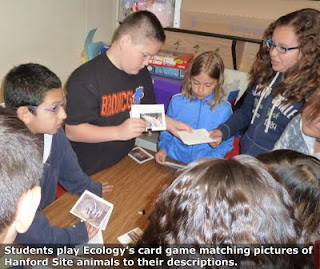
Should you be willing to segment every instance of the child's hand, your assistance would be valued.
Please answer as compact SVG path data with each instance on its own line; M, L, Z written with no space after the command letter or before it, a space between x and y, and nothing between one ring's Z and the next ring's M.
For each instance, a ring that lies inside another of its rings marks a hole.
M113 191L113 185L109 184L108 182L104 182L103 184L102 182L102 193L105 193Z
M90 240L96 235L99 230L100 229L96 228L86 221L85 224L87 231L88 235L88 239Z
M216 129L209 131L210 135L209 136L215 141L208 144L210 145L210 146L214 148L220 145L222 141L222 132L220 130Z
M192 132L192 127L191 127L187 124L183 122L175 120L170 117L166 116L166 122L167 130L173 134L175 136L179 138L179 136L177 132L181 131L185 131Z
M139 118L130 118L126 120L123 123L117 127L119 128L118 136L117 140L121 140L124 141L132 139L137 137L141 135L146 129L146 122L143 120Z
M156 162L162 165L165 163L166 159L166 150L161 150L159 151L155 154L155 158Z

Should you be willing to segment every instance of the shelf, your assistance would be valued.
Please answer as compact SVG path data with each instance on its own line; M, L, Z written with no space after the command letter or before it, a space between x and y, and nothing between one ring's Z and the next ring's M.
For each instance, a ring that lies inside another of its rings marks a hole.
M175 40L171 46L175 50L179 50L179 47L183 47L180 51L191 52L193 51L184 51L193 48L195 55L201 46L198 44L193 44L188 48L181 46L181 39L188 39L187 42L198 42L198 43L202 42L202 47L205 46L206 50L210 49L210 43L214 43L218 45L218 49L224 58L227 67L232 68L235 70L239 70L239 67L245 50L251 54L248 58L251 62L241 71L248 71L249 67L252 63L259 48L263 40L258 39L236 36L206 32L176 28L165 28L165 31L174 33L178 33L182 38ZM188 38L182 35L186 35L206 37L213 38L211 42L207 40L201 40L201 38L196 39L194 38ZM232 58L230 59L231 63L230 64L228 58L231 51ZM246 49L245 47L248 43L253 45L248 45ZM230 42L224 42L223 40L228 41Z

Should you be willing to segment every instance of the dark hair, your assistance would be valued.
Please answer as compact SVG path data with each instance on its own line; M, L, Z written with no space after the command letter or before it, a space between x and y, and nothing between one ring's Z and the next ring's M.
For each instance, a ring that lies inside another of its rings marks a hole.
M164 43L166 38L164 30L160 22L156 16L152 12L146 11L139 11L133 13L126 17L122 23L118 27L113 36L113 41L117 40L121 37L126 34L130 34L132 36L133 40L136 44L141 43L145 41L145 39L154 40Z
M303 103L308 96L320 87L320 11L314 9L306 8L288 14L281 17L269 25L264 34L264 39L272 38L271 37L276 27L283 26L292 26L298 38L299 47L301 58L297 63L286 71L283 80L275 86L273 94L275 95L280 94L286 98L286 102L297 101ZM264 42L261 46L254 64L250 73L251 83L254 85L261 85L260 90L261 90L267 86L275 75L275 71L272 70L270 57L268 49Z
M218 53L213 51L209 51L201 54L196 57L192 63L190 71L188 71L184 79L182 87L182 94L190 99L194 99L192 92L191 81L192 77L203 73L207 74L211 78L217 80L217 84L215 90L215 96L210 104L211 108L218 104L222 99L224 95L223 87L224 81L224 65L223 61Z
M292 198L297 205L301 219L312 241L318 240L320 237L320 161L314 157L296 151L283 149L284 150L277 150L262 154L260 154L257 158L268 166L270 170L277 174L284 185L287 189Z
M260 255L256 256L252 254L254 246L263 247L267 244L282 246L288 244L300 248L298 244L306 242L306 233L298 218L298 213L292 200L284 186L273 178L264 165L251 156L240 155L230 159L209 159L190 164L160 196L157 200L150 218L150 224L137 244L137 248L149 246L174 247L193 246L196 250L196 255L203 259L235 260L239 268L249 262L250 266L245 268L310 268L303 266L312 264L311 255ZM216 246L241 248L245 246L252 250L247 256L242 253L238 254L204 255L197 250L202 247L211 248ZM165 255L160 255L165 260L169 259ZM181 255L172 259L181 259ZM216 268L216 266L209 266L205 268Z
M16 109L21 106L29 106L27 105L37 106L41 104L46 94L50 90L59 88L63 87L59 77L46 67L39 64L29 63L17 66L10 70L5 79L4 84L4 97L6 108L11 109Z
M7 112L4 108L0 108L0 194L0 234L8 226L11 224L14 218L19 198L28 190L39 184L42 172L42 157L39 143L35 136L31 134L25 125L12 113Z
M158 198L151 216L151 221L140 242L146 244L261 244L276 243L280 244L304 242L304 233L300 224L297 220L294 205L286 189L271 176L262 164L252 157L241 155L227 160L220 159L204 160L191 164Z
M320 115L320 90L317 90L307 99L304 107L302 112L306 119L307 118L309 122L310 121L316 120Z

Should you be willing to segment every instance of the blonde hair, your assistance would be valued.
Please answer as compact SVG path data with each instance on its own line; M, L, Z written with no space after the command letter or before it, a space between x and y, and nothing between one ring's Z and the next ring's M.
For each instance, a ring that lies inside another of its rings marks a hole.
M217 80L217 84L214 90L215 96L209 104L212 110L218 103L220 103L224 95L223 85L224 83L224 65L223 61L218 53L213 51L209 51L201 54L195 58L192 65L190 69L187 73L184 79L182 86L182 95L187 97L192 100L195 98L192 93L191 78L200 74L203 73L207 74L210 78Z

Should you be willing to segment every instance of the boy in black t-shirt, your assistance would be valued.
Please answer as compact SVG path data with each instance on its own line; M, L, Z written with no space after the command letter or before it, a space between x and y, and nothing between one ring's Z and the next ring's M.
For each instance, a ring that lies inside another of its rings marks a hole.
M77 154L81 167L87 174L91 175L118 162L129 153L133 147L135 138L142 134L146 127L142 119L129 118L129 113L134 95L137 90L142 93L141 104L155 103L152 80L146 67L151 56L157 53L161 46L165 41L165 33L159 21L153 13L146 11L139 11L128 16L121 24L114 34L113 41L108 51L81 66L73 72L67 84L67 105L66 134L71 141L73 148Z

